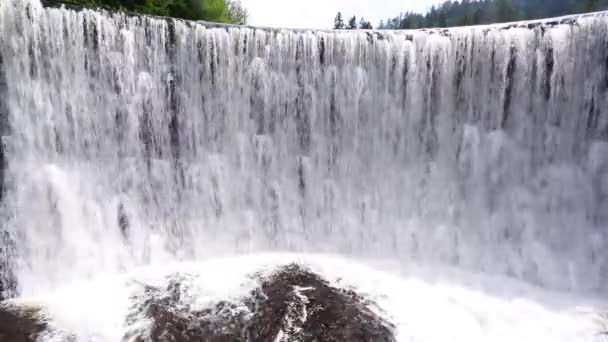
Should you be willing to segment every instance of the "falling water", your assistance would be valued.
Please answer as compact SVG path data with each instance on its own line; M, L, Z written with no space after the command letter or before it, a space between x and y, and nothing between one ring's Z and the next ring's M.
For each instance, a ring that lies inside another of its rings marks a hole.
M3 0L0 4L0 93L0 116L3 120L3 194L2 198L3 262L8 264L22 294L55 287L69 280L151 264L261 251L318 252L456 266L467 270L511 277L553 289L605 293L608 289L608 120L608 17L604 14L512 25L399 32L286 30L222 26L101 11L44 8L35 0Z

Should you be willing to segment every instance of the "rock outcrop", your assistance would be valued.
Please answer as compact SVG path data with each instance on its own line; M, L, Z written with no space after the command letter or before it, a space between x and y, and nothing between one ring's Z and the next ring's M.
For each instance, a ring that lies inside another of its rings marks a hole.
M297 265L287 265L266 276L258 275L260 286L239 302L229 301L222 301L210 308L198 311L183 303L184 287L183 277L175 276L169 282L166 289L148 287L144 289L143 301L135 305L133 313L128 319L128 323L133 324L143 316L152 322L147 329L129 334L124 338L133 341L164 341L187 342L201 341L218 342L272 341L283 342L300 341L305 342L324 341L375 342L394 342L393 326L370 309L374 305L353 291L341 289L332 286L319 276Z
M197 293L190 288L194 277L186 274L168 275L166 284L158 287L142 284L141 290L131 296L131 310L125 321L129 331L124 334L123 341L136 342L263 342L267 341L284 342L346 341L351 342L394 342L393 325L373 311L375 304L353 291L335 287L318 275L298 265L292 264L267 272L252 275L254 281L259 285L240 298L228 298L202 308L195 305ZM44 334L53 335L41 308L22 307L6 303L0 305L0 342L33 342ZM61 336L69 336L69 341L78 341L78 336L63 331Z
M6 304L0 304L0 342L33 342L37 341L38 336L46 330L47 326L38 309L30 308L20 308Z
M248 332L250 341L362 341L394 341L391 325L369 309L375 304L367 301L361 296L351 290L346 290L333 287L326 281L319 276L297 265L290 265L280 269L269 277L262 280L262 287L255 292L254 299L256 309L250 322Z

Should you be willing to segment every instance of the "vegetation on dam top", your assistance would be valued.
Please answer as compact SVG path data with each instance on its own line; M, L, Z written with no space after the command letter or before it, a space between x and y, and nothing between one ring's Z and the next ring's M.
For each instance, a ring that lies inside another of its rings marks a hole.
M464 0L456 1L448 0L437 6L433 6L427 13L404 12L394 17L383 20L378 24L377 29L399 30L404 29L415 29L439 27L443 28L461 26L501 23L524 20L531 20L598 11L608 10L608 0L477 0ZM333 27L337 29L371 29L372 25L364 19L366 13L358 14L363 16L358 21L356 16L344 16L345 12L341 12L335 17Z
M115 10L120 10L152 15L166 16L191 20L202 20L212 22L236 24L243 25L247 23L248 13L239 0L51 0L46 3L73 5L88 7L100 7Z
M346 12L339 12L334 20L333 27L337 29L415 29L435 27L448 27L500 23L521 20L528 20L605 10L608 10L608 0L455 0L448 0L437 6L433 6L427 13L418 13L406 11L381 21L376 25L364 19L368 13L358 13L352 16L346 16ZM91 7L100 7L116 10L122 10L145 14L174 17L191 20L202 20L212 22L236 24L242 25L247 24L248 10L241 4L241 0L47 0L47 2Z

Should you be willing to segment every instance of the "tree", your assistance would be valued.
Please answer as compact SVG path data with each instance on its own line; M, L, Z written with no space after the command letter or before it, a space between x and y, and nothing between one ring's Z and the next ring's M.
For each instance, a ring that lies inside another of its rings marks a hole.
M334 29L344 29L345 27L341 12L338 12L335 18L334 23Z
M166 1L150 0L142 0L140 1L126 1L121 4L116 4L121 7L124 6L126 9L144 13L149 14L164 16L168 16L170 14L174 4ZM108 5L106 1L103 5Z
M214 22L241 24L245 24L247 20L247 11L241 4L240 0L51 0L61 3L65 3L93 7L103 7L118 10L125 10L132 11L144 14L148 14L173 17L191 20L202 20Z
M474 11L473 16L473 24L478 25L484 23L484 14L482 8L478 8Z
M357 29L357 20L356 16L353 16L349 21L347 28L347 29L352 30Z
M242 5L241 0L228 0L227 5L228 3L228 17L231 23L242 25L246 25L248 21L248 12Z
M579 7L579 11L582 12L588 12L606 10L608 7L608 0L584 0L580 6Z
M161 14L164 15L171 16L184 19L193 20L207 20L212 21L212 19L205 17L203 13L202 6L202 2L191 1L185 0L175 0L168 3L168 9L166 14ZM142 7L137 8L137 12L157 14L150 10L154 8L149 3L160 2L157 0L145 0L146 4Z
M373 29L371 22L367 21L363 18L360 19L359 28L361 29L365 29L369 30Z
M440 11L438 17L438 26L441 27L448 27L447 21L448 19L445 11Z
M513 21L517 19L517 14L515 9L511 0L495 0L495 22L504 22Z
M209 18L209 20L216 22L222 22L226 23L229 22L228 11L228 3L224 0L204 0L202 3L202 14L204 18Z

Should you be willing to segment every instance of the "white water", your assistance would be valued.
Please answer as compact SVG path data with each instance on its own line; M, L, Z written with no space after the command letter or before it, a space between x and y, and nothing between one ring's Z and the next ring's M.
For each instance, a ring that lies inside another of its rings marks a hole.
M127 276L106 277L92 282L70 284L60 291L39 297L19 300L21 304L44 307L54 320L53 327L58 330L75 334L79 341L120 341L127 331L147 327L144 319L136 326L125 326L125 318L133 302L131 295L141 289L142 284L162 286L166 284L165 277L176 272L186 276L182 284L189 289L183 303L195 309L210 307L219 301L231 298L237 303L239 296L245 296L256 284L248 275L292 262L301 263L339 287L352 288L378 304L375 311L396 325L397 341L478 341L567 342L608 340L598 334L608 322L592 309L574 306L574 299L554 293L549 294L553 300L560 303L548 308L526 298L539 290L511 282L511 287L520 287L523 296L498 297L447 282L422 280L420 273L405 275L393 271L388 273L346 259L322 255L267 254L207 261L200 263L174 264L138 270ZM62 335L56 332L49 340L61 341Z
M6 162L2 227L12 242L0 250L0 256L17 282L19 293L27 297L66 287L69 283L146 266L262 251L323 252L361 258L388 258L396 262L452 266L500 278L509 277L582 296L608 292L608 141L608 18L601 13L559 24L477 27L437 31L367 32L300 31L226 27L102 12L44 8L35 0L1 0L0 5L0 50L6 90L0 97L2 125L10 128L3 138ZM417 340L449 340L449 330L433 328L438 320L444 326L456 319L471 330L456 330L453 340L501 340L503 335L520 340L589 340L584 324L566 324L572 313L555 312L524 300L502 299L455 287L444 288L397 278L379 292L406 301L426 300L444 309L424 314L401 313ZM507 284L489 291L511 293ZM424 310L421 301L405 310ZM469 316L465 302L475 307Z

